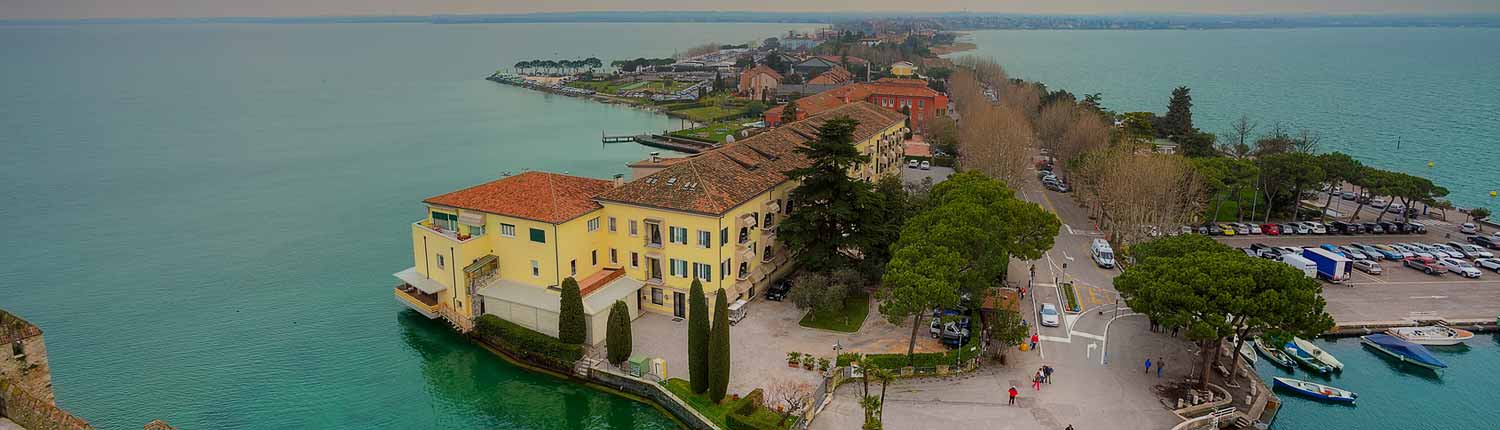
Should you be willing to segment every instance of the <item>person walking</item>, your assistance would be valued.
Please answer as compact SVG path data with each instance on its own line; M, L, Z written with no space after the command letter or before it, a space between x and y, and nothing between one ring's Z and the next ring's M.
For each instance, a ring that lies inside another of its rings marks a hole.
M1063 430L1074 430L1074 427L1070 424Z
M1157 375L1159 379L1162 375L1162 373L1165 363L1164 358L1158 356L1157 363Z
M1149 373L1152 365L1152 362L1148 356L1145 360L1144 365L1145 369L1144 369L1143 373Z
M1038 391L1040 390L1041 382L1043 378L1043 373L1041 369L1038 369L1038 371L1033 377L1033 382L1034 390Z
M1030 349L1035 350L1039 341L1039 336L1036 332L1031 336L1030 343Z
M1009 397L1009 405L1015 405L1017 397L1019 393L1017 388L1015 386L1011 386L1008 391Z
M1044 377L1044 381L1049 384L1052 384L1051 376L1053 373L1054 369L1049 366L1045 365L1043 367Z

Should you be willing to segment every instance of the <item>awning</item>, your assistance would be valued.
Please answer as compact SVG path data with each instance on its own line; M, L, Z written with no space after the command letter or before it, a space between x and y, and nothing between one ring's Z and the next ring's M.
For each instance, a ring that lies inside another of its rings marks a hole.
M448 288L447 286L426 277L416 271L414 266L400 272L395 273L393 276L427 294L435 294Z
M488 254L462 269L467 273L472 273L477 271L486 265L497 261L497 257L492 254Z
M754 227L757 225L756 218L756 214L746 214L738 219L740 227Z
M777 213L781 212L780 203L779 201L771 201L766 204L767 213Z
M484 214L477 212L467 211L459 214L458 221L463 224L473 226L484 226Z

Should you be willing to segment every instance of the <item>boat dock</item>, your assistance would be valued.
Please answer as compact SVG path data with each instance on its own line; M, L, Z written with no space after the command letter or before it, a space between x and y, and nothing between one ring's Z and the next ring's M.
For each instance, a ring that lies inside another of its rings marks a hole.
M1495 319L1440 319L1424 320L1412 319L1392 321L1373 321L1340 323L1324 335L1330 337L1352 337L1385 332L1386 329L1397 327L1409 327L1429 325L1441 325L1470 331L1476 333L1500 332L1499 318Z
M679 138L667 135L657 135L649 134L612 136L601 134L601 141L606 144L632 142L647 146L691 154L699 153L713 148L718 145L689 139Z

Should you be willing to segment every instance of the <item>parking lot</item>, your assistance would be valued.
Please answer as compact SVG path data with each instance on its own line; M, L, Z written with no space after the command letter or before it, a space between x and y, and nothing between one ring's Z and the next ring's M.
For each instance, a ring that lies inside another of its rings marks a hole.
M1381 260L1382 274L1374 276L1354 269L1351 279L1341 284L1324 283L1324 297L1328 301L1327 310L1340 325L1419 319L1492 319L1500 314L1500 273L1483 269L1479 278L1465 278L1454 273L1431 275L1403 266L1400 261ZM1422 219L1429 229L1426 234L1405 234L1251 235L1215 236L1216 240L1239 249L1256 244L1296 247L1315 247L1325 244L1344 246L1354 243L1377 245L1397 243L1466 243L1467 235L1459 234L1455 225L1435 220ZM1499 256L1500 251L1490 250Z

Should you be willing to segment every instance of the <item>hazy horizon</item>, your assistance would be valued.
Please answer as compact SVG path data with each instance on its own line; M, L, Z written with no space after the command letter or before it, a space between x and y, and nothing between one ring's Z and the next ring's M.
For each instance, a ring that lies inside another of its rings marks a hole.
M264 0L253 2L224 0L0 0L0 19L17 20L128 18L312 17L323 16L380 16L462 14L520 14L524 13L669 11L690 12L716 12L720 11L784 13L879 13L902 12L928 13L951 12L1039 14L1115 15L1128 14L1243 15L1305 14L1356 15L1435 15L1500 13L1500 0L1435 0L1424 2L1392 0L1269 0L1254 2L1227 0L1057 0L1046 2L1018 0L928 0L917 10L910 2L897 0L832 1L806 0L763 0L748 8L743 2L724 0L634 0L629 2L605 0L560 0L512 2L473 0Z

